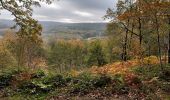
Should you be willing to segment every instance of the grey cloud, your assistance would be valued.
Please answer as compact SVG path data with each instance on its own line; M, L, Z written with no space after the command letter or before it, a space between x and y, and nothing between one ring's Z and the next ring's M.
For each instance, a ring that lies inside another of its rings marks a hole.
M56 21L60 21L58 22L64 21L63 19L65 19L65 23L66 22L101 22L103 21L102 17L105 15L107 8L111 8L110 7L114 8L116 4L117 0L61 0L59 1L55 0L52 5L47 5L43 4L41 8L36 8L35 11L34 15L38 17L34 17L37 18L40 20L45 20Z
M43 3L41 8L34 8L34 11L33 15L37 20L50 21L67 22L101 22L104 20L101 18L105 15L107 8L111 8L110 7L114 8L116 4L117 0L59 0L61 1L55 0L52 5L48 5ZM1 17L7 18L11 18L11 16L9 16L9 12L8 14L0 16L0 19L4 19Z

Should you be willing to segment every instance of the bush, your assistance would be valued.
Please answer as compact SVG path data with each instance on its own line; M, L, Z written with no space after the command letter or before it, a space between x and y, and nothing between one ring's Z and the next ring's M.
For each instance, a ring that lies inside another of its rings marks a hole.
M160 80L169 81L170 81L170 71L169 70L165 70L162 74L161 72L159 76Z
M43 70L38 70L36 73L32 74L32 78L41 78L45 76L45 74Z
M137 75L141 75L139 76L144 80L149 80L153 78L154 77L158 77L161 71L161 69L159 65L155 65L153 66L151 65L149 66L135 67L135 69L133 69L133 72L137 74Z
M90 92L91 89L93 89L93 85L91 81L88 81L83 80L79 81L76 85L75 83L72 88L71 93L76 94L85 95Z
M162 82L161 89L165 92L166 92L170 93L170 83L166 82L164 82L163 84Z
M127 94L129 92L129 88L126 84L124 80L124 76L120 74L116 74L113 78L113 82L112 87L113 88L112 91L113 93L122 94Z
M99 76L101 77L95 79L94 81L93 79L93 83L94 87L98 88L99 87L103 87L109 84L111 84L112 81L111 77L104 75L103 76Z
M18 89L18 92L25 93L25 94L38 95L50 92L51 91L55 90L55 88L61 87L66 85L66 81L63 77L62 75L49 76L45 77L44 77L45 75L43 71L38 71L38 72L34 74L34 76L32 80L29 80L21 84Z
M87 94L94 90L101 88L103 88L111 84L112 82L112 78L106 75L98 76L99 77L95 76L94 76L89 73L84 73L80 74L77 78L74 78L72 82L72 86L71 93L74 94L86 95Z
M33 81L29 81L24 83L20 86L19 85L18 92L19 92L27 94L37 95L42 93L46 93L54 89L52 87L51 85L47 85L43 84L40 82Z
M89 48L88 54L87 65L92 66L102 66L106 64L107 62L105 58L105 53L104 55L103 49L101 45L100 41L97 40L97 41L92 42Z
M66 83L68 83L72 81L72 77L66 77L65 79Z
M43 82L43 84L48 84L49 85L50 84L55 87L59 87L66 86L66 81L63 77L62 75L58 75L50 77L44 79Z
M1 75L0 78L0 89L2 89L10 85L11 80L12 78L12 74L3 74L5 75Z
M13 71L7 72L6 72L0 75L0 89L2 89L10 85L11 79L12 81L13 76L21 72L22 71L11 70Z
M84 95L88 93L92 88L93 90L93 83L92 82L94 77L89 73L83 72L85 73L82 73L78 76L73 78L72 83L72 88L70 92L72 94L79 94Z

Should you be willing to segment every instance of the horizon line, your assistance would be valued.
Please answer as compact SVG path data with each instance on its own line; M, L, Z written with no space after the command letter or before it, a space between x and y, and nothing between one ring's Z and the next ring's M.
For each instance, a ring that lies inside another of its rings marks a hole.
M50 22L63 23L71 24L75 23L79 24L77 23L109 23L109 21L99 21L101 22L98 21L94 22L96 21L92 22L91 21L87 22L66 22L62 21L48 20L36 20L39 22ZM13 19L0 19L0 20L4 20L13 21Z

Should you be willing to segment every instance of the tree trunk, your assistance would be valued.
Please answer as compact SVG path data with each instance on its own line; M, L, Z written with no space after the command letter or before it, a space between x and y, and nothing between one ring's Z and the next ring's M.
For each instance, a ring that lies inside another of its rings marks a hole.
M124 54L123 58L124 56L123 61L127 61L127 48L128 36L128 32L129 32L127 28L126 31L125 37L124 50ZM129 19L127 23L128 23L128 27L129 25Z
M140 48L141 50L142 42L142 26L141 19L140 16L138 20L139 26L139 36Z
M169 28L168 26L169 30L169 40L168 53L168 64L170 64L170 17L168 18L169 20Z
M128 34L128 30L126 30L125 40L124 49L124 59L122 60L127 61L127 44Z
M132 47L132 42L133 34L131 34L130 38L129 42L130 40L129 44L131 45L129 46L131 51ZM134 24L132 24L132 33L134 30Z
M156 26L157 39L158 45L158 52L160 63L161 70L164 71L162 61L162 57L160 56L162 56L161 52L161 48L160 37L159 29L158 20L157 16L155 16Z
M24 55L25 51L25 40L22 40L21 38L20 43L21 43L19 47L19 51L18 60L18 71L19 69L19 68L24 66L25 54Z
M142 65L143 61L143 56L142 43L143 36L142 35L142 24L140 16L138 19L139 28L138 26L139 34L139 46L140 52L139 50L139 55L140 67Z

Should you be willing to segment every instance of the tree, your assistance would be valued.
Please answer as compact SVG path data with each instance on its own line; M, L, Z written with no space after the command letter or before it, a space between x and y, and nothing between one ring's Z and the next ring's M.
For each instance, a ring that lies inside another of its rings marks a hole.
M92 42L90 46L91 46L89 49L88 62L87 60L88 65L93 66L101 66L105 64L106 64L105 56L102 50L102 49L101 45L99 41L95 41L93 42Z
M8 47L7 44L7 43L9 39L9 38L13 37L9 35L10 31L7 31L4 37L5 38L0 39L0 70L5 70L3 69L9 68L15 66L16 66L16 60L12 53L9 51L7 47Z
M166 21L170 22L169 13L170 15L170 1L168 0L119 0L117 5L117 9L116 10L108 9L106 17L110 19L111 19L111 23L120 23L120 26L123 26L123 31L125 35L123 49L123 56L126 56L127 54L127 47L133 43L129 42L127 42L133 40L132 39L132 34L134 39L135 38L137 37L139 41L139 47L141 51L140 55L142 55L138 58L143 58L144 54L147 54L142 50L142 46L145 45L146 47L146 44L149 45L147 48L149 52L149 55L151 55L151 49L153 49L155 47L158 49L158 52L155 54L158 55L160 61L160 65L163 72L162 55L162 48L166 48L166 44L164 40L166 40L168 35L163 33L168 33L170 37L170 32L169 28L165 28L166 24L169 26L170 24L166 22ZM169 51L168 57L170 60L170 49ZM170 39L169 37L169 50L170 48ZM155 41L156 39L157 46L155 46L155 45ZM130 36L130 39L128 38L126 38Z
M170 3L169 0L163 0L165 1L159 0L151 0L149 1L145 1L144 4L145 9L143 11L144 14L147 15L148 18L150 18L150 20L152 23L153 28L156 29L155 32L157 35L158 52L160 62L160 66L161 66L163 72L164 67L163 69L162 58L161 43L161 34L160 29L163 25L164 24L165 24L163 20L165 15L168 15L169 14L168 10L169 10ZM146 8L147 6L147 10Z
M18 67L23 66L23 62L22 59L27 55L24 55L25 49L27 45L25 44L29 41L33 42L37 45L40 45L41 41L42 41L40 35L41 37L42 27L38 22L38 21L32 18L33 6L40 7L40 2L47 2L45 3L49 4L53 1L51 0L0 0L0 10L6 10L10 12L15 17L14 22L15 20L16 24L13 28L19 28L18 32L16 32L17 35L19 39L20 44L21 43L19 47L18 65Z
M2 10L6 10L10 12L11 12L11 14L15 17L14 21L16 22L16 26L15 27L19 26L20 28L18 32L17 31L18 36L22 38L26 38L36 42L39 41L39 38L41 34L42 28L40 24L39 25L37 20L36 22L36 20L32 18L32 11L33 11L32 7L35 6L39 6L40 8L40 2L47 2L45 3L50 4L51 2L51 0L0 0L0 9Z
M48 61L49 65L55 69L59 69L60 71L61 72L70 70L71 68L75 68L77 69L81 67L81 68L85 66L86 66L85 61L85 50L83 42L76 40L58 40L56 41L52 41L51 45L50 43L50 48L48 57Z

